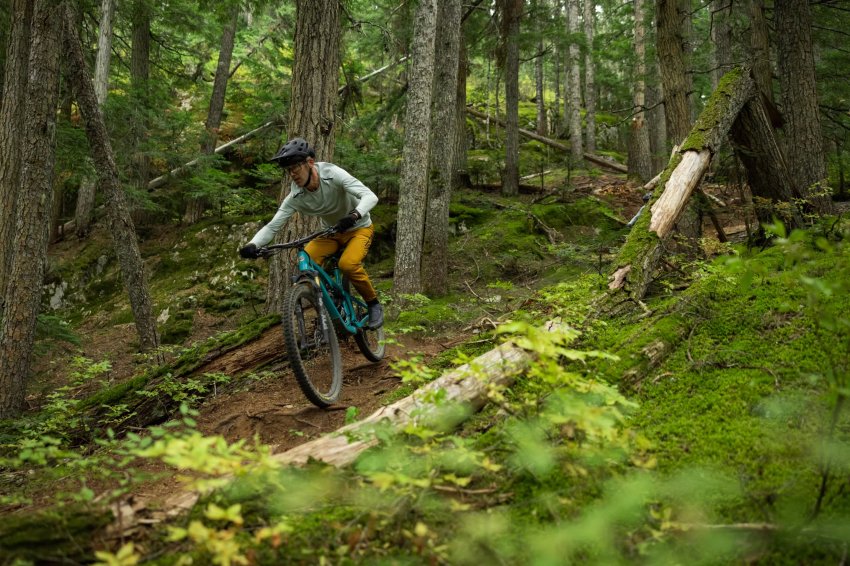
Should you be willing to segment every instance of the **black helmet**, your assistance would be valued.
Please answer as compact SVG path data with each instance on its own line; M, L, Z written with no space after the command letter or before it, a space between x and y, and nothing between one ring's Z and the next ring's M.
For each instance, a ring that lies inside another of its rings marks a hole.
M310 157L315 158L315 151L309 145L307 141L299 137L288 141L284 145L271 160L278 163L280 167L285 168L303 161Z

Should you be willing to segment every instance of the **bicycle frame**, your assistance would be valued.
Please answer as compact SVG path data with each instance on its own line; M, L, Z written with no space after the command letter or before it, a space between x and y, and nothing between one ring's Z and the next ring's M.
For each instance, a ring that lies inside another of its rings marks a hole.
M360 320L355 320L355 303L360 303L363 308L367 305L361 300L346 292L342 284L342 274L337 266L330 274L312 260L303 247L298 249L297 258L297 267L299 273L293 276L294 282L308 280L317 290L321 292L322 300L332 320L337 321L349 334L355 334L368 323L368 316ZM342 298L342 308L344 312L340 312L331 293ZM346 322L346 318L354 323ZM343 314L347 315L344 319Z
M335 233L335 228L326 228L295 241L284 244L274 244L261 249L260 257L268 257L278 250L291 249L297 249L297 265L298 273L294 274L292 278L293 285L303 281L308 281L316 291L321 293L321 299L332 320L337 322L340 327L350 334L355 335L368 324L368 316L364 316L361 320L356 320L356 305L366 310L367 304L344 289L341 270L336 265L330 274L312 260L303 247L313 239ZM341 301L342 313L337 306L333 296L341 297Z

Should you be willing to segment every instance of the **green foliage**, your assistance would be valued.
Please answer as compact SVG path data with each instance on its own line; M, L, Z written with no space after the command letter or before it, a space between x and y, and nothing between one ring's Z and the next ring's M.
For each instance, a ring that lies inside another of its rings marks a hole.
M55 315L42 313L38 315L36 325L36 343L34 351L35 355L43 355L50 349L53 344L62 342L76 346L80 346L80 340L78 335L72 331L71 327L68 322Z

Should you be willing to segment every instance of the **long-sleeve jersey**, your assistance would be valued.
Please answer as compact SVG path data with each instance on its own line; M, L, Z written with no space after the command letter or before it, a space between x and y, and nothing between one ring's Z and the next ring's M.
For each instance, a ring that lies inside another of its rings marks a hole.
M319 179L319 188L311 192L292 183L290 194L284 199L272 220L257 232L250 242L260 247L269 243L295 212L311 216L318 216L324 226L329 227L355 209L362 217L354 224L354 228L363 228L372 224L369 212L377 203L378 199L374 192L342 168L328 162L315 162Z

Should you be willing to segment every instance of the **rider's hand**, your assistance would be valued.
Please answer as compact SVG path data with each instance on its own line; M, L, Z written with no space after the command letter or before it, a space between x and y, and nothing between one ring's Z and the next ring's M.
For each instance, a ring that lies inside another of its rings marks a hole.
M254 243L250 243L240 249L239 253L242 258L251 259L257 259L259 256L257 247Z
M359 213L356 211L352 211L347 215L340 219L334 227L337 232L344 232L353 227L356 222L360 217Z

